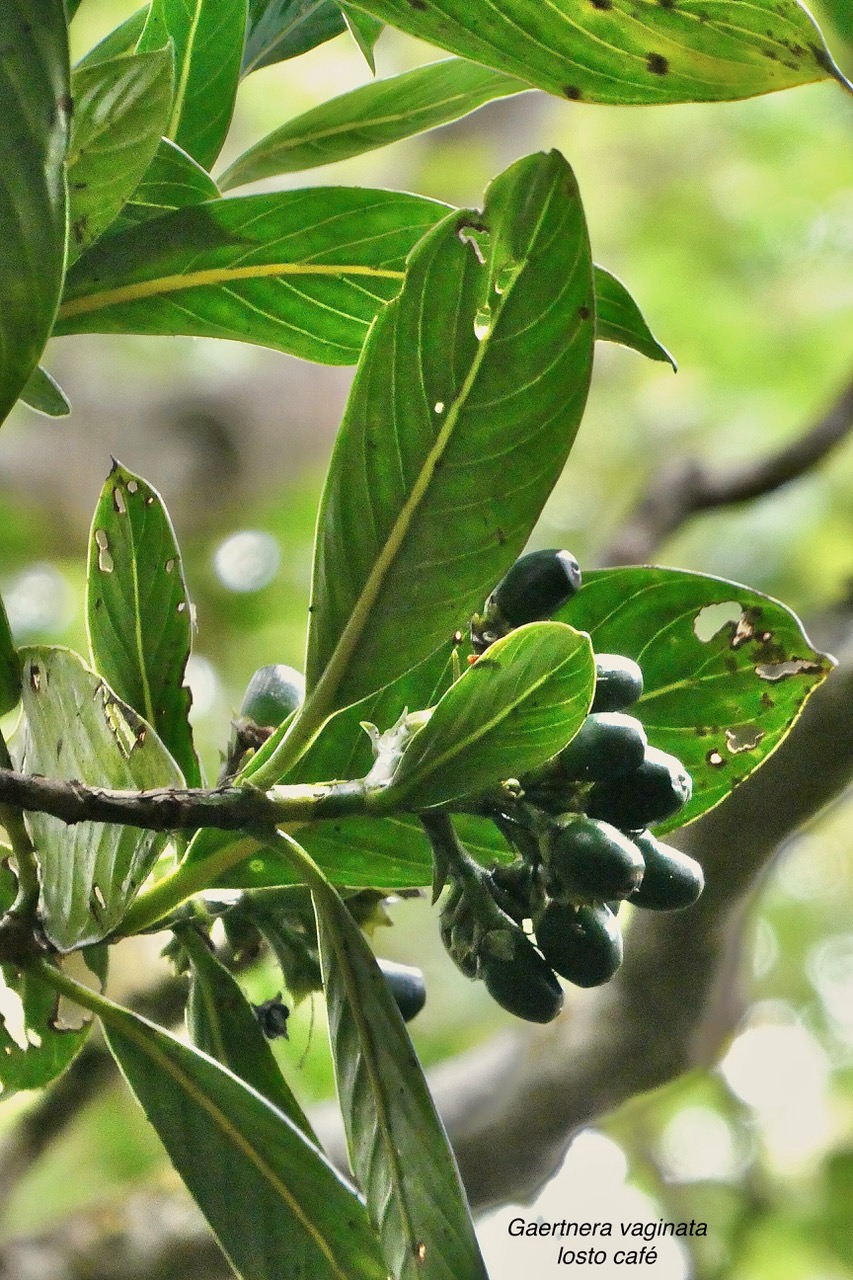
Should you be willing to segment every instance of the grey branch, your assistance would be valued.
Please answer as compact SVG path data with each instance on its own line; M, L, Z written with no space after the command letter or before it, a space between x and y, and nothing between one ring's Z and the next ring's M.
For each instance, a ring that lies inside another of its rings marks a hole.
M660 544L690 518L699 512L743 503L772 492L808 473L853 432L853 382L852 378L820 419L793 442L775 453L744 466L726 471L711 471L694 459L683 460L659 472L633 514L624 524L602 557L602 563L610 565L648 562Z
M309 787L278 788L273 792L263 792L250 786L224 786L211 789L164 788L145 791L121 791L86 785L80 781L53 779L0 768L0 803L19 810L44 812L68 824L90 821L128 825L157 831L194 830L206 827L224 830L255 830L298 821L327 819L362 810L366 790L361 782L322 783Z

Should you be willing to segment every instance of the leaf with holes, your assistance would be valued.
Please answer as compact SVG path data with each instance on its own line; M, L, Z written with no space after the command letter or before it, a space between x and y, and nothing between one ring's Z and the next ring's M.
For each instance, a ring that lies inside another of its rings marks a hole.
M89 550L87 590L87 621L92 663L113 690L153 727L179 765L189 786L199 786L201 777L188 719L191 697L183 681L191 646L192 613L174 530L161 497L148 483L115 462L102 491L93 519Z
M163 138L155 155L133 195L133 199L125 206L111 228L111 232L123 230L149 218L161 216L171 210L217 198L220 194L217 185L206 171L184 151L169 139Z
M139 51L161 50L171 41L175 58L175 89L170 114L163 132L204 167L209 168L217 158L230 125L239 80L247 18L246 0L153 0L137 47Z
M833 77L847 84L827 50L818 27L799 0L641 0L556 0L544 6L540 0L494 0L472 7L469 0L358 0L358 7L396 27L451 52L517 76L535 86L571 100L617 104L643 104L735 100Z
M138 186L157 150L168 120L172 96L173 59L170 49L121 56L76 70L72 78L74 112L68 162L69 217L70 225L68 257L69 265L109 227Z
M223 337L257 343L326 364L354 364L376 311L400 290L409 251L446 212L446 206L424 198L397 193L345 188L312 188L295 191L211 201L181 209L101 241L71 269L54 332L122 332Z
M33 410L48 417L65 417L72 411L70 404L62 389L52 376L40 366L37 365L20 394L20 399Z
M315 901L333 1060L352 1167L366 1195L369 1214L378 1230L389 1269L397 1280L487 1280L455 1160L397 1006L364 937L336 892L316 873L309 879Z
M253 1280L280 1280L285 1274L317 1280L387 1280L387 1272L361 1199L296 1125L224 1067L145 1020L100 998L96 1010L103 1024L107 1042L129 1084L236 1272Z
M584 408L591 372L594 331L592 266L583 212L573 174L562 156L554 152L520 160L491 184L483 212L461 211L444 220L412 254L403 293L379 315L366 345L331 462L319 518L307 660L308 693L300 722L317 727L331 712L386 685L420 661L464 625L521 550L568 456Z
M83 780L86 784L134 791L183 785L180 771L154 730L72 651L63 648L31 647L22 650L25 729L21 767L26 772L67 780ZM164 835L125 827L82 822L68 827L56 818L34 812L27 816L40 867L41 885L40 913L47 937L58 950L66 951L101 940L117 926L165 843Z
M238 157L219 179L223 191L269 176L291 172L335 162L382 147L464 116L492 99L522 92L530 87L516 79L460 59L450 59L366 85L335 98L289 121Z
M596 339L613 342L627 347L655 361L669 362L674 370L678 368L672 356L655 338L633 298L621 281L600 266L595 266L596 315Z
M539 622L520 627L496 643L443 695L428 720L406 747L391 784L383 794L383 807L425 809L482 793L502 780L535 770L565 747L582 725L591 707L595 678L594 659L588 636L558 622Z
M831 670L834 660L814 650L795 615L779 602L740 585L704 575L662 568L632 567L588 572L578 595L556 616L590 633L595 651L625 654L641 664L645 693L630 713L642 721L653 745L679 757L694 779L693 797L686 807L655 829L665 832L690 822L721 801L781 743L809 696Z
M0 965L0 1099L6 1100L18 1092L42 1087L49 1083L67 1067L83 1046L91 1026L91 1019L68 1018L60 1008L57 993L41 979L36 971L11 964ZM17 884L8 864L12 849L0 845L0 914L7 912L15 900ZM102 985L106 978L107 948L85 949L81 954L91 973Z
M28 5L0 4L0 100L4 117L0 133L0 398L0 423L6 417L36 367L54 319L63 279L67 213L64 165L71 109L66 22L63 6L54 0L33 0Z
M298 56L346 31L346 23L339 6L332 0L249 0L249 17L243 61L243 74Z
M317 1146L317 1140L309 1122L283 1076L251 1005L236 979L212 952L207 941L191 926L180 931L179 940L191 963L191 979L186 1012L187 1024L193 1044L226 1067L274 1106Z

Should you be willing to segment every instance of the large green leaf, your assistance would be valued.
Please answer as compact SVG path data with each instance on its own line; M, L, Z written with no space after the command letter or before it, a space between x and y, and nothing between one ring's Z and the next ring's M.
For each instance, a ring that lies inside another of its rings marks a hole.
M100 998L96 1006L110 1048L175 1167L199 1205L236 1272L250 1280L282 1280L296 1276L312 1280L387 1280L387 1272L362 1201L295 1124L226 1068L138 1016Z
M369 84L335 98L289 121L245 152L219 178L220 187L225 190L269 176L291 172L336 162L386 145L464 116L491 99L518 93L530 88L516 79L460 59L450 59Z
M173 54L167 49L122 56L75 70L72 80L74 112L68 159L68 179L70 229L68 259L70 264L108 228L137 187L154 156L168 122L172 93Z
M189 785L200 785L201 777L188 720L191 696L183 680L191 645L192 611L173 527L160 495L145 481L115 462L103 488L94 514L89 547L87 594L87 623L93 665L117 694L152 725L180 767Z
M0 966L0 1098L5 1101L19 1091L43 1087L60 1074L81 1049L90 1029L91 1022L67 1021L59 1014L57 993L41 979L37 971L8 964ZM11 855L11 849L0 845L0 914L7 912L16 898L17 883L6 861ZM102 979L105 975L105 954L100 955L101 964L96 963L90 951L84 954Z
M308 1120L284 1078L253 1010L236 979L214 955L205 939L190 927L180 931L179 940L191 959L192 973L186 1013L188 1029L195 1046L224 1065L282 1113L316 1146L317 1139Z
M243 74L299 55L346 31L346 23L339 7L333 0L249 0L249 17L243 61Z
M573 174L558 152L522 159L492 183L482 213L462 212L445 219L412 255L403 293L380 314L367 342L334 451L319 518L307 660L308 695L301 720L315 731L330 712L386 685L452 637L522 549L570 450L584 408L591 370L594 333L593 281L585 222Z
M591 705L596 674L589 637L557 622L540 622L521 627L493 645L443 696L428 721L407 746L386 795L389 809L408 808L425 809L485 791L502 779L515 778L539 767L565 747L584 722Z
M813 649L797 618L779 602L740 585L711 577L665 568L633 567L588 572L579 595L556 616L590 633L595 651L622 653L638 661L644 673L644 694L632 712L644 723L652 744L679 757L694 778L693 798L684 809L657 829L667 831L691 821L717 804L779 745L808 697L831 669L833 661Z
M408 252L447 209L437 202L404 194L348 188L313 188L304 190L211 201L181 209L101 241L70 272L55 332L125 332L223 337L258 343L324 363L345 364L356 361L375 312L401 289Z
M336 892L316 874L310 881L315 903L333 1060L352 1167L366 1197L369 1213L379 1233L388 1266L395 1280L485 1280L486 1276L454 1157L395 1001L363 936Z
M155 732L69 649L33 647L23 650L23 707L26 720L22 767L27 772L117 789L138 790L183 784L180 772ZM48 815L32 813L27 818L39 860L41 880L40 911L46 935L58 950L63 951L101 940L116 927L163 846L165 837L156 833L118 826L84 822L69 826Z
M0 4L0 97L3 119L0 129L0 423L7 415L36 367L52 325L62 285L66 236L66 193L64 168L71 104L65 11L59 0L33 0L28 5Z
M452 52L514 75L535 86L569 99L600 103L637 104L734 100L833 77L842 79L811 16L798 0L616 0L503 0L473 5L467 0L360 0L357 5L394 26Z
M174 96L165 134L207 169L216 160L230 125L240 74L247 19L246 0L152 0L148 16L137 46L140 51L161 49L171 41L174 49L176 74Z
M153 159L139 185L134 192L132 201L126 205L112 227L112 231L119 231L153 217L158 217L172 210L217 198L220 193L218 187L207 171L169 139L163 138Z
M20 399L35 411L50 417L62 417L70 414L70 403L59 385L47 371L40 366L36 366L20 394Z

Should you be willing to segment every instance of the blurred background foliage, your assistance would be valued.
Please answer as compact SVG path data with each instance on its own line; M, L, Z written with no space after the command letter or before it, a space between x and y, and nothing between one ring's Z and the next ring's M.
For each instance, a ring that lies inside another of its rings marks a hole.
M677 375L620 348L601 345L587 414L568 470L544 513L535 542L568 546L592 566L653 476L675 456L693 456L720 466L764 455L810 426L850 376L853 281L853 102L829 83L734 105L625 109L565 104L536 92L494 103L453 126L277 185L360 184L412 190L456 204L478 204L491 175L531 150L559 147L578 173L596 259L624 279L680 367ZM82 603L88 523L112 454L160 489L174 518L199 623L192 669L195 731L212 778L246 682L256 666L280 660L301 666L315 508L352 371L311 366L255 347L206 340L78 337L55 340L44 361L72 399L72 417L48 421L19 406L0 435L0 585L18 641L86 646ZM709 1221L709 1236L663 1254L654 1275L789 1280L853 1277L853 803L841 803L783 851L756 905L741 963L749 1013L720 1066L637 1101L578 1142L537 1212L573 1217L594 1185L601 1195L586 1217L646 1216ZM801 481L744 508L696 518L659 550L659 562L721 574L779 596L802 614L820 644L826 618L848 610L853 594L853 450L847 445ZM3 1234L40 1230L74 1208L120 1196L141 1179L167 1179L156 1141L119 1086L93 1101L6 1200ZM436 946L434 921L424 902L404 902L374 939L378 951L423 967L430 998L412 1033L425 1062L436 1062L507 1024L478 984L465 984ZM368 79L365 62L346 34L296 60L255 73L244 83L223 167L246 146L294 114ZM290 1040L277 1043L290 1079L308 1101L331 1089L321 1005L306 1000L293 1015ZM73 30L78 55L136 7L116 0L84 0ZM848 0L825 0L816 7L842 67L853 66L853 18ZM376 48L381 77L432 59L435 51L387 30ZM496 1280L518 1274L532 1258L506 1249L505 1216L483 1226ZM115 987L138 983L141 960L157 965L154 947L130 950ZM281 980L261 967L246 977L253 1000L275 995ZM7 1103L0 1124L12 1125L30 1100Z

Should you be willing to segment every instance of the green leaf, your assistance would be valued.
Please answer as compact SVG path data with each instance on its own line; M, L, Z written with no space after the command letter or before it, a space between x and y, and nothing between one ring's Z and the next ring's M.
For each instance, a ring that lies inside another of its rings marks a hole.
M20 399L35 411L50 417L66 417L71 411L70 403L59 385L47 371L40 366L35 367L20 395Z
M26 721L22 766L23 771L66 780L78 779L90 785L132 790L182 785L182 775L155 732L69 649L30 646L23 650L23 708ZM69 826L48 815L34 813L26 816L37 852L41 877L41 915L46 935L58 950L65 951L101 940L117 926L165 843L163 835L124 827L85 822Z
M191 646L192 612L174 531L161 496L145 481L115 461L97 503L90 537L87 589L87 624L93 665L115 692L155 729L192 787L200 784L201 776L188 719L191 695L183 680Z
M148 4L145 4L121 23L80 59L76 65L77 71L133 51L145 26L148 14Z
M204 1214L236 1273L252 1280L281 1280L284 1275L317 1280L388 1280L362 1200L291 1121L227 1069L143 1019L102 999L96 1005L111 1051L179 1173Z
M17 705L21 698L22 672L21 660L12 636L4 603L0 598L0 715L5 715Z
M72 80L74 111L68 162L69 216L70 220L69 265L102 234L136 189L158 148L168 120L172 95L172 55L169 49L117 57L75 70Z
M814 650L795 615L777 601L737 584L702 575L662 568L634 567L588 572L579 595L556 616L590 633L595 651L621 653L635 659L643 669L645 692L631 712L643 722L652 744L680 758L694 779L693 799L676 816L659 825L658 831L668 831L690 822L721 801L781 743L806 700L833 667L833 660Z
M0 103L4 104L0 139L0 423L4 420L36 367L52 325L62 285L66 235L66 196L64 165L71 109L66 21L63 6L54 0L33 0L28 5L0 4Z
M360 11L350 9L347 4L338 3L349 31L365 59L372 73L376 73L374 50L376 42L384 27L383 23Z
M10 964L0 965L0 1098L5 1101L19 1091L44 1087L65 1069L83 1046L91 1026L91 1019L68 1021L60 1015L58 994L38 976L37 971ZM6 846L0 846L0 912L5 914L14 902L17 888L16 881L5 860L12 852ZM95 965L91 951L83 955L103 979L105 973L102 967Z
M113 232L120 231L147 219L160 216L175 209L217 198L221 192L207 171L169 139L163 138L156 153L141 182L134 192L131 202L126 205L111 228Z
M594 268L596 297L596 338L624 345L653 360L667 362L676 370L677 366L673 357L654 337L636 303L620 280L600 266Z
M397 1006L364 937L334 890L317 875L310 880L316 910L333 1060L352 1167L365 1193L369 1212L378 1230L389 1269L396 1280L477 1280L486 1276L455 1160Z
M298 56L346 31L346 23L339 6L332 0L249 0L249 17L242 69L244 75L260 68Z
M201 935L190 927L180 931L179 941L191 959L192 975L186 1013L191 1040L198 1049L214 1058L256 1091L287 1118L317 1147L317 1139L309 1122L283 1076L251 1006L236 979L214 955Z
M459 59L449 59L360 87L333 99L286 123L241 155L218 180L223 191L262 178L328 164L370 151L462 117L490 100L524 91L528 86L511 77Z
M585 222L573 174L558 152L519 160L490 186L483 213L453 213L412 254L403 293L380 314L367 342L334 451L320 513L307 658L308 697L303 707L303 724L318 726L329 713L386 685L452 637L519 554L567 458L585 404L594 350L592 272Z
M424 809L483 792L500 781L538 768L565 747L584 722L591 705L595 679L594 659L588 637L559 622L543 622L522 626L494 644L442 697L428 721L408 744L393 779L384 796L389 809L409 808Z
M446 210L446 206L415 196L362 189L317 188L213 201L171 213L101 241L71 269L55 332L123 332L223 337L258 343L323 363L346 364L356 361L375 312L401 288L408 252Z
M517 76L557 96L594 103L641 104L735 100L833 77L843 81L811 16L798 0L642 0L556 0L544 7L539 0L506 0L488 5L488 12L473 11L469 0L433 0L423 4L405 0L358 0L358 6L388 23L451 52Z
M217 158L230 125L239 81L247 19L246 0L152 0L147 20L138 42L139 51L162 49L169 41L173 42L175 61L175 92L170 115L164 132L203 166L208 169Z

